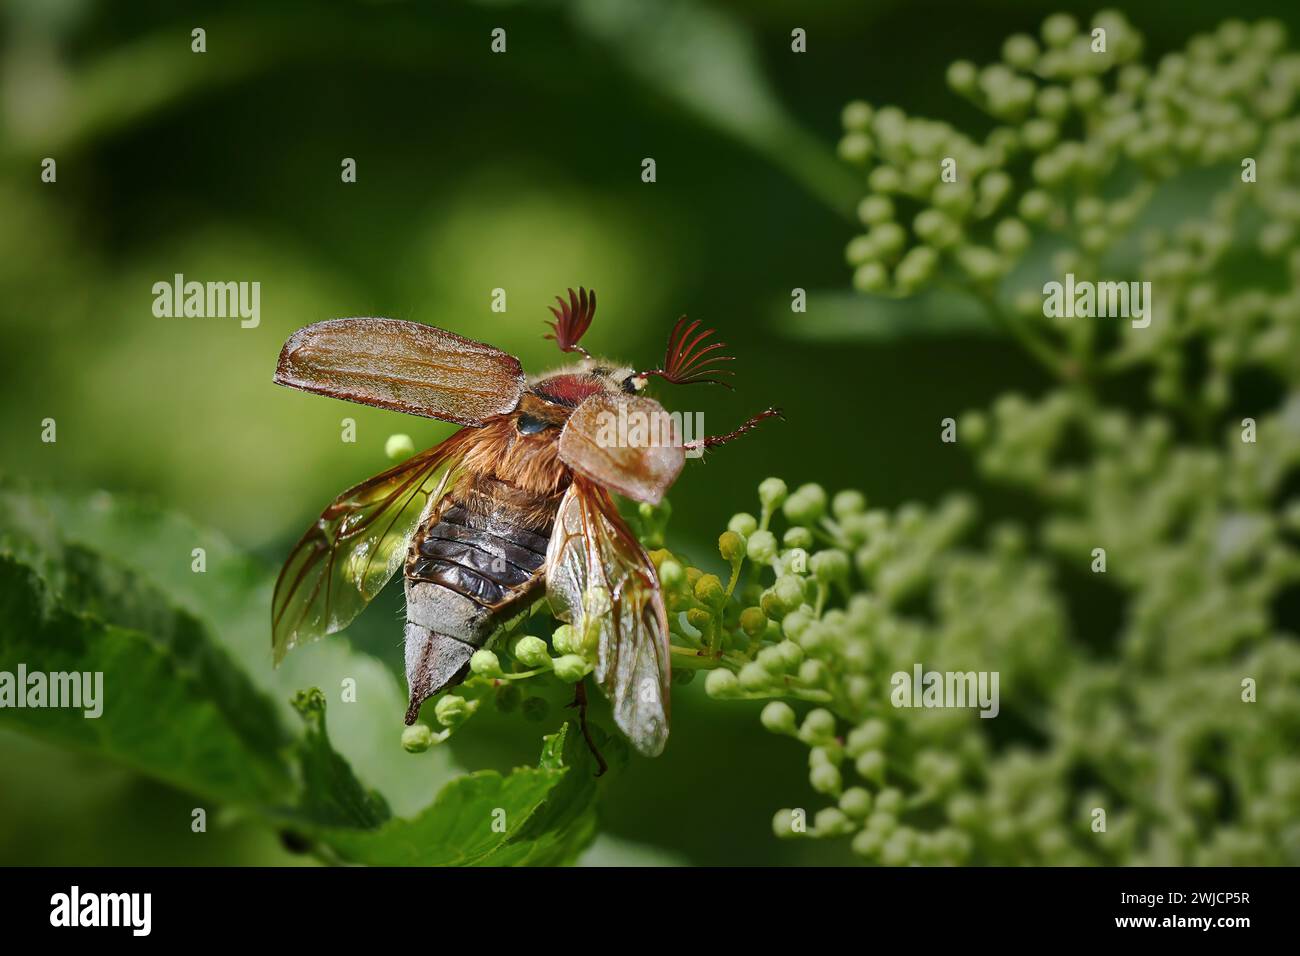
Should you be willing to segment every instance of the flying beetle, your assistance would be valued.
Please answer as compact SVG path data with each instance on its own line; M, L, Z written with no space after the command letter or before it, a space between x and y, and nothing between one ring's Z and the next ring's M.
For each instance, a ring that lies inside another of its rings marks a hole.
M517 359L495 348L424 324L383 318L344 318L315 323L292 334L281 351L273 381L292 388L464 426L451 437L339 495L295 545L277 580L272 605L272 642L276 664L295 646L345 628L403 566L406 598L405 667L410 696L405 722L413 725L425 700L466 678L471 657L503 624L545 596L555 616L595 639L595 680L611 702L615 722L641 754L662 753L669 730L669 628L655 565L617 510L611 491L640 502L657 503L680 474L689 445L701 452L736 438L780 410L768 408L728 434L683 441L610 441L606 426L621 413L670 422L662 405L642 394L653 377L675 384L725 383L725 343L708 341L715 331L678 319L660 368L641 371L592 357L579 343L596 313L596 293L569 289L568 301L558 296L547 338L581 360L554 372L529 378ZM582 681L575 702L586 707Z

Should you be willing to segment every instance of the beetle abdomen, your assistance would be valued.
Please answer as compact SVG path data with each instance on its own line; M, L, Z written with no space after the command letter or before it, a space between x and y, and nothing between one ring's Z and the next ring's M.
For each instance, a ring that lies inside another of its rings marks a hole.
M531 590L545 560L548 537L540 533L541 529L528 529L504 520L476 520L464 506L457 504L447 509L437 521L418 535L413 555L407 569L407 579L440 585L469 599L484 609L492 610L514 601L520 590Z
M544 565L553 515L542 527L521 517L537 511L536 506L525 510L504 506L487 515L477 514L458 501L429 516L413 538L406 566L407 623L405 636L407 677L411 696L406 723L416 720L422 701L465 678L473 651L483 645L501 622L539 596L544 583Z

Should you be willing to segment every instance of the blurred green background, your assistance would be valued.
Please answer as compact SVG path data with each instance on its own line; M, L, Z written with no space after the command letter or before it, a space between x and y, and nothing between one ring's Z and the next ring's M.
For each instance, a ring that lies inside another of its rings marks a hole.
M1005 35L1038 27L1042 5L998 2L494 3L94 2L88 0L8 0L3 9L0 145L0 390L2 471L76 492L102 488L158 500L275 564L330 497L386 466L382 445L391 432L409 432L421 448L447 436L452 427L291 392L270 384L279 345L297 327L334 316L381 315L435 324L503 348L539 372L560 358L541 334L552 295L579 284L598 289L601 307L586 346L644 366L657 361L671 323L683 312L716 328L738 356L735 393L704 389L668 396L721 432L767 404L783 405L787 418L689 468L673 495L675 547L706 555L729 513L750 505L755 475L863 489L876 505L932 500L974 478L933 440L937 422L1011 389L1038 390L1045 379L1019 350L995 336L892 339L790 313L792 288L833 295L849 287L843 253L860 187L834 156L841 106L854 96L966 125L975 111L946 90L943 71L954 58L994 59ZM772 839L771 811L810 796L803 750L753 730L757 706L704 704L700 681L676 693L673 742L659 761L634 761L605 800L605 833L586 857L590 862L849 863L847 845ZM217 841L168 840L153 821L193 802L165 785L0 731L0 863L292 863L270 832L232 822ZM156 319L151 286L177 273L192 279L261 282L261 326L244 330L235 319ZM1220 3L1116 3L1146 35L1149 60L1222 18ZM483 719L453 741L455 762L473 769L533 762L538 739L515 722ZM390 588L352 632L395 673L400 665L399 590ZM1237 17L1277 16L1296 30L1300 8L1281 2L1234 4ZM40 443L41 420L58 420L58 444ZM508 53L489 52L492 28L507 29ZM808 53L790 53L792 28L808 30ZM357 443L339 441L342 417L357 419ZM40 161L57 159L57 184L40 182ZM342 158L357 159L358 182L340 182ZM192 28L206 29L207 53L190 52ZM657 160L657 183L641 182L642 158ZM508 312L489 310L495 287L508 291ZM1096 6L1053 3L1086 19Z

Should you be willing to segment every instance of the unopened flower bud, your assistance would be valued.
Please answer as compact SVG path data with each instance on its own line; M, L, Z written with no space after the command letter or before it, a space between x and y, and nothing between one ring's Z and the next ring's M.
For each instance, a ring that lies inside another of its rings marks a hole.
M552 645L557 653L566 655L581 653L581 637L575 628L568 624L561 624L552 634Z
M874 113L872 107L866 102L859 100L849 102L843 109L841 116L843 126L846 131L855 132L867 132Z
M812 546L814 539L810 529L800 526L788 528L782 539L782 543L785 548L801 548L806 550Z
M858 774L865 779L878 782L883 779L885 764L884 754L878 750L869 750L859 755L855 762L855 769Z
M842 519L850 515L858 514L864 511L866 506L866 501L861 492L851 489L845 489L837 493L832 500L831 506L832 514L838 519Z
M903 805L903 793L895 787L890 787L881 790L875 797L875 810L897 815L901 810Z
M769 477L760 483L758 490L759 499L765 509L774 509L781 506L787 497L788 491L786 483L782 479L775 477Z
M774 814L772 822L773 832L778 839L790 839L801 835L794 825L795 817L795 811L789 808L782 808Z
M676 589L685 579L685 574L683 568L676 560L666 559L660 564L659 573L661 584L665 589Z
M721 535L718 540L719 551L724 560L734 563L742 559L746 553L746 539L737 532L729 530Z
M787 614L782 623L782 633L791 640L798 640L813 622L812 616L806 609L800 608Z
M861 752L882 748L888 736L888 726L884 721L878 718L869 718L849 733L847 743L851 751Z
M498 656L492 651L485 648L477 650L470 658L470 668L473 673L487 677L498 677L503 675Z
M965 95L973 93L977 87L978 77L978 69L972 62L960 60L951 64L947 72L947 82L951 89L958 93Z
M790 670L801 665L804 657L804 653L800 646L793 641L785 640L777 644L775 648L783 657L786 669Z
M414 454L415 449L413 441L409 435L398 433L389 436L385 444L385 456L391 460L398 461L407 459Z
M428 750L433 743L434 736L430 727L424 724L417 724L404 728L401 738L401 744L404 750L411 753L419 753Z
M870 159L873 149L871 138L864 133L858 132L850 132L840 139L837 149L839 156L847 162L859 165L864 164Z
M811 687L819 687L826 681L826 667L821 661L809 659L803 662L800 667L798 676L801 681Z
M842 785L841 776L838 768L830 764L820 764L812 769L809 774L809 781L814 790L820 793L831 795L835 795L839 793Z
M769 646L764 648L758 653L757 662L766 672L774 677L783 676L787 670L785 656L774 646Z
M807 741L820 741L834 738L836 727L835 716L828 710L824 708L815 708L807 714L800 729L800 736Z
M770 621L779 621L786 615L786 608L774 590L770 589L764 591L760 599L760 608Z
M535 636L528 635L521 638L515 646L515 657L527 667L534 668L549 667L551 663L549 652L545 641Z
M706 693L711 697L720 698L735 696L739 691L739 681L735 674L723 668L719 668L711 671L706 679L705 686Z
M775 537L770 531L760 530L750 535L747 542L747 552L750 559L761 564L770 564L777 557L778 549Z
M879 262L866 262L856 268L853 274L853 286L860 292L868 294L883 292L889 286L889 278L887 269Z
M870 812L872 803L870 792L861 787L851 787L843 792L839 800L839 808L850 817L856 819L864 819Z
M748 637L757 637L765 632L767 626L768 618L760 607L748 607L741 612L739 623L742 630Z
M815 830L822 835L832 836L851 831L852 827L846 815L837 807L825 807L817 812L814 819L815 823Z
M720 607L726 600L726 591L719 578L712 574L703 574L696 583L694 589L694 594L697 600L710 607Z
M851 843L851 847L854 853L865 858L872 859L878 855L883 845L883 838L879 832L864 829L856 833Z
M804 585L802 579L792 574L782 574L776 581L773 587L774 592L783 605L789 610L797 609L804 601Z
M848 578L850 563L848 555L839 549L828 549L815 553L810 560L810 568L816 578L825 583L843 582Z
M552 664L555 675L562 680L568 683L576 683L584 678L592 668L585 658L576 654L566 654L554 659Z
M890 221L894 215L894 204L887 196L869 195L860 202L857 208L858 217L863 224L869 226ZM783 481L781 487L781 497L784 498L785 486ZM771 507L779 506L780 501L776 501ZM762 486L760 486L760 499L762 496Z
M785 515L792 523L800 525L812 525L822 517L826 510L827 496L821 485L810 483L802 486L786 499L783 508Z
M733 515L728 523L728 529L737 533L746 538L754 533L758 527L758 521L754 516L748 513L742 512Z
M740 671L738 678L739 684L742 689L751 693L763 691L768 688L771 682L771 676L765 667L759 663L755 661L744 664Z
M453 728L458 726L471 716L476 705L472 704L464 698L454 694L449 694L439 699L435 706L435 717L444 727Z
M784 734L793 734L797 732L796 723L796 716L792 708L786 703L782 701L772 701L765 706L760 718L763 725L769 732Z

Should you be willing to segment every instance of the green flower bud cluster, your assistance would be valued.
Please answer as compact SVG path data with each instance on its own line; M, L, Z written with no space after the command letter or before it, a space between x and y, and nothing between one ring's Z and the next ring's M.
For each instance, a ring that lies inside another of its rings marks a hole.
M528 721L543 721L572 698L572 687L594 671L596 634L582 635L571 625L552 621L541 604L511 623L486 646L473 653L469 663L469 674L463 683L444 692L427 705L443 729L436 734L422 724L406 728L401 739L404 749L414 753L423 752L458 731L486 702L503 713L517 713ZM523 629L533 621L552 626L550 642Z
M1032 522L991 524L978 547L968 541L974 507L963 497L934 509L870 509L857 499L827 511L796 504L781 543L811 553L828 546L852 556L848 587L837 592L838 559L798 575L778 558L759 606L819 672L788 671L764 686L757 671L726 689L730 696L782 696L762 712L763 727L808 745L813 790L835 799L794 836L848 838L855 852L874 863L1296 865L1300 849L1287 822L1300 814L1300 765L1289 742L1300 715L1300 650L1285 614L1300 583L1300 265L1300 63L1279 23L1228 21L1149 67L1139 63L1143 39L1119 13L1102 12L1085 27L1066 14L1048 17L1038 34L1009 37L994 65L952 64L948 84L995 120L978 142L949 127L857 101L844 110L843 157L863 170L867 189L857 211L865 231L848 245L855 285L862 291L905 295L925 287L940 269L965 282L1016 341L1062 383L1039 396L1010 394L959 419L958 442L972 452L983 476L1033 499ZM1151 282L1148 319L1045 317L1040 289L1016 293L999 285L1043 233L1055 233L1054 279ZM889 674L920 660L928 670L999 671L1003 706L1021 729L992 735L993 723L956 710L917 712L886 707ZM1143 211L1165 180L1204 167L1206 184L1154 229ZM1147 385L1146 395L1108 385L1121 375ZM946 182L940 159L955 159L955 181ZM755 660L777 667L773 653L760 646Z
M971 501L957 497L933 509L911 504L893 512L869 508L864 495L852 490L830 495L818 484L791 490L775 478L759 485L759 517L735 514L719 542L719 555L733 567L733 586L682 561L670 605L673 643L695 652L674 662L706 670L705 693L718 700L768 700L759 717L763 727L809 748L808 785L831 803L804 817L789 808L776 813L773 830L783 838L846 838L861 855L880 863L962 863L973 859L975 840L957 824L933 824L937 802L974 785L971 774L988 753L973 711L901 712L890 703L891 676L921 660L929 667L984 669L992 656L1006 673L1009 685L1037 697L1064 665L1065 616L1045 566L1003 541L987 555L960 548L976 517ZM911 597L931 592L934 613L920 616L905 610ZM713 651L704 636L718 629L723 636Z
M1028 252L1034 229L1057 234L1065 243L1057 271L1096 271L1103 255L1129 234L1159 183L1192 169L1240 165L1248 157L1270 166L1259 176L1255 198L1279 220L1260 232L1261 244L1276 251L1290 248L1294 230L1297 121L1289 117L1300 94L1300 65L1285 49L1286 33L1279 23L1227 21L1216 32L1192 38L1185 51L1166 54L1153 69L1141 64L1142 35L1117 11L1101 11L1085 27L1065 13L1047 17L1038 35L1016 34L1004 42L1001 61L981 67L966 60L950 65L948 86L989 115L995 125L977 142L948 124L909 116L896 107L853 102L843 112L842 158L862 170L867 191L857 210L864 231L849 241L846 252L856 289L872 294L911 295L942 271L950 271L996 311L998 286ZM1042 324L1042 296L1011 296L1022 300L1025 317ZM1197 274L1185 257L1171 257L1167 264ZM1085 345L1066 334L1071 351Z

